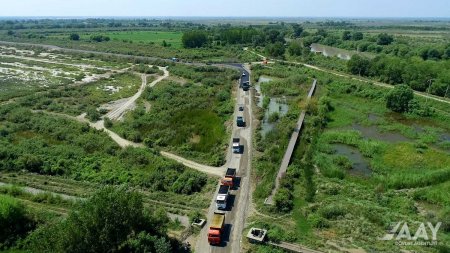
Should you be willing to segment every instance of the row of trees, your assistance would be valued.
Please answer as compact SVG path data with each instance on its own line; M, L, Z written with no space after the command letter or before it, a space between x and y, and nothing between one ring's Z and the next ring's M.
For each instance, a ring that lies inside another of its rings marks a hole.
M379 56L372 59L367 58L360 55L355 55L348 61L347 65L348 71L353 74L370 77L375 77L384 82L392 84L407 84L413 89L418 91L427 92L440 96L446 96L447 94L450 83L450 76L447 70L450 68L450 61L443 61L439 62L433 61L427 61L417 58L404 59L397 57L383 56Z
M280 43L284 43L284 39L286 35L285 31L280 32L279 30L270 28L258 29L254 28L226 27L227 28L220 27L215 29L205 30L195 30L184 32L182 39L182 42L185 48L196 48L214 44L224 45L231 44L231 45L238 44L244 44L256 46L263 46L267 44ZM303 28L298 28L296 31L297 34L301 34Z

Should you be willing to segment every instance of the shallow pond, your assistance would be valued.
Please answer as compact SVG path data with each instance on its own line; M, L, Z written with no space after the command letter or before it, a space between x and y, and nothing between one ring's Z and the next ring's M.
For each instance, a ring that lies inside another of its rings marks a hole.
M356 53L348 50L338 48L324 45L315 43L311 44L311 52L316 53L323 53L321 54L327 57L334 57L336 56L341 59L348 60Z
M412 140L408 138L399 133L393 132L383 132L379 130L377 126L373 125L369 126L365 126L358 124L354 124L350 127L354 130L361 132L362 136L365 138L383 141L392 143L405 142L410 141Z
M359 150L350 146L343 144L333 144L332 146L337 155L341 155L347 157L350 161L352 164L352 169L349 170L349 173L354 175L363 176L370 176L372 172L369 166L369 164L363 156L359 151Z
M262 128L261 132L264 137L268 133L275 127L275 123L270 123L269 120L270 115L274 113L278 113L280 117L286 115L288 111L289 107L285 98L270 98L270 102L268 107L265 111L263 120L261 123L261 128ZM260 83L267 82L271 81L271 79L261 76L258 83L255 87L257 94L256 93L257 101L257 106L263 109L263 102L264 96L261 91Z

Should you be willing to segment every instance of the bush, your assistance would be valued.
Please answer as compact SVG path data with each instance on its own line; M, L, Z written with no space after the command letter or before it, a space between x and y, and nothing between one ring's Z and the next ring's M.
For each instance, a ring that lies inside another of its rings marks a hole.
M111 119L107 117L105 117L104 120L104 126L107 128L111 128L113 125L113 123Z
M275 195L274 198L275 205L278 211L283 212L287 212L291 211L294 205L293 200L293 196L291 191L287 189L283 188L280 188Z
M332 204L322 208L320 211L321 216L327 219L336 219L340 217L345 215L347 212L346 208L342 207L344 206L333 204Z
M69 39L71 40L78 41L80 38L81 37L77 34L76 33L72 33L71 35L70 33Z
M25 207L17 201L11 197L7 196L0 196L0 250L5 246L10 246L14 244L16 240L23 236L33 227L33 223L26 215Z
M413 91L409 86L405 85L397 85L390 91L389 92L386 98L386 107L391 110L397 112L401 113L406 112L409 110L409 106L410 102L414 97L414 95Z

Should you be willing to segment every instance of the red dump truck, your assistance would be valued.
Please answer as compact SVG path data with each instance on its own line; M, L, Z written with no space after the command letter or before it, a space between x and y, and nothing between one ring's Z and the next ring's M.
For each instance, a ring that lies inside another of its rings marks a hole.
M221 184L224 185L230 186L230 188L234 188L234 186L236 175L236 169L234 168L228 168L224 177L221 181Z
M221 239L223 232L225 221L225 212L215 211L209 228L208 235L208 242L213 245L216 245L221 244Z

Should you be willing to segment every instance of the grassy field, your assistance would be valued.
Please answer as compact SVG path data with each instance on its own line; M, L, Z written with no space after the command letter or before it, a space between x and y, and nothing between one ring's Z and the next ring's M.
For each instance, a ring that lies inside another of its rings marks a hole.
M164 40L168 44L177 49L182 47L181 36L182 38L182 32L175 32L153 31L128 31L126 32L113 32L101 33L101 34L109 37L113 40L123 40L135 42L152 43L162 45ZM90 35L84 34L80 37L88 39Z
M178 65L169 68L173 80L164 80L154 87L146 89L143 95L142 104L134 111L128 114L124 122L114 122L112 129L125 138L138 142L143 142L151 146L155 146L170 150L192 159L218 166L223 164L226 144L228 139L226 125L233 111L232 88L237 72L229 69L221 69L214 67L193 67ZM150 109L146 111L144 107L145 102L149 104Z

